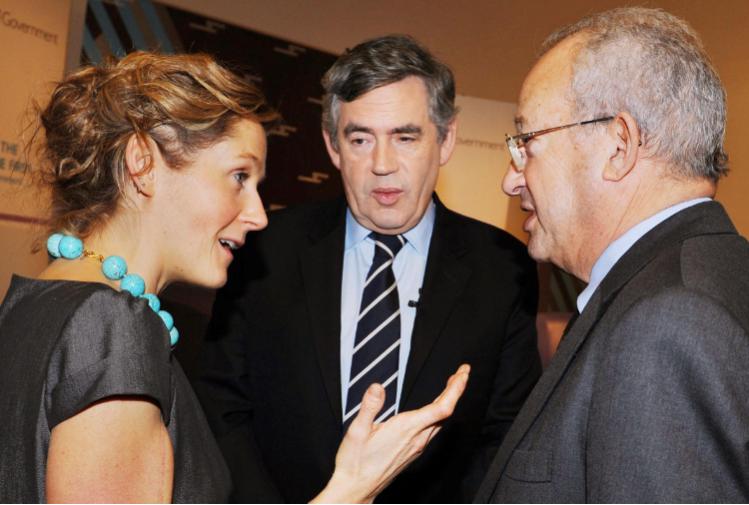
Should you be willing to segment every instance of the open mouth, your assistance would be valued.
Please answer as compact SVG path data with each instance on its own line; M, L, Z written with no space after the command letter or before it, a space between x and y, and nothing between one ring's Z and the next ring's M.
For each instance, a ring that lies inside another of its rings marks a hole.
M225 239L219 239L221 246L229 250L229 251L233 251L238 250L240 246L241 245L231 240Z
M388 206L393 204L397 202L404 191L398 189L392 188L383 188L381 189L377 189L372 192L373 197L382 205Z

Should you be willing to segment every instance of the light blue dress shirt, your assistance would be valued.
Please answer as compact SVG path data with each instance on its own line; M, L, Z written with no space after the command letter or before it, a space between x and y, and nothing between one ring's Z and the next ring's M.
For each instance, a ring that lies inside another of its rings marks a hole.
M678 212L694 205L712 200L710 198L704 197L690 200L669 207L642 221L630 229L607 247L595 263L592 269L589 283L577 298L577 306L579 313L581 313L597 288L608 273L618 261L639 239L656 226Z
M342 412L346 411L348 387L357 323L364 283L374 258L374 241L368 237L371 231L358 223L349 210L347 210L341 297L341 343L340 347ZM397 285L400 309L401 337L399 352L399 372L397 383L396 410L400 401L404 376L411 345L411 338L417 309L408 305L408 301L418 301L420 297L419 291L423 282L429 247L434 225L436 211L434 201L430 203L419 224L402 235L408 240L394 260L393 270Z

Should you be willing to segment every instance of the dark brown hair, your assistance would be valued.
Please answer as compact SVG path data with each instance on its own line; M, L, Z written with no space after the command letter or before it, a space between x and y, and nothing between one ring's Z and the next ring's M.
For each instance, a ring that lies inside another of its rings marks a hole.
M85 237L114 212L120 200L126 179L125 149L132 134L152 138L170 167L178 169L197 151L221 140L238 119L246 118L264 125L277 119L277 113L269 108L259 90L217 63L211 56L203 54L163 55L145 52L134 52L120 60L78 70L56 85L47 107L39 111L41 138L39 144L42 184L51 190L49 228Z
M338 144L337 135L340 102L351 102L377 88L400 81L410 76L416 76L422 79L428 91L430 116L438 131L438 140L440 144L446 137L450 123L459 111L455 105L455 84L453 74L449 67L437 59L424 47L411 37L406 35L389 35L368 40L346 51L325 74L322 80L324 91L322 123L330 137L332 146L336 148Z

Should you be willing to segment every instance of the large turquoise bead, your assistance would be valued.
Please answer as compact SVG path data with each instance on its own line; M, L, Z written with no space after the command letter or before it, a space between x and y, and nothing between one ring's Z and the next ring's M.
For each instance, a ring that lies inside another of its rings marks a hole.
M172 315L168 312L164 310L160 310L159 312L158 310L158 315L160 316L168 330L171 330L174 326L174 320Z
M172 327L169 333L170 333L170 342L172 347L174 347L177 343L179 339L179 332L176 327L175 325L174 327Z
M153 311L158 313L160 309L160 301L156 295L152 293L147 293L140 296L147 300L150 307Z
M59 247L60 242L64 236L63 234L59 233L53 233L48 239L46 244L49 255L55 258L60 258L60 254Z
M109 280L119 280L123 278L127 272L127 262L120 256L113 255L106 258L102 263L102 272Z
M64 236L59 242L59 252L61 256L67 259L77 259L83 254L83 243L79 238L71 236Z
M128 274L123 277L121 281L120 286L121 290L130 292L133 296L138 297L144 294L145 290L145 282L142 277L136 274Z

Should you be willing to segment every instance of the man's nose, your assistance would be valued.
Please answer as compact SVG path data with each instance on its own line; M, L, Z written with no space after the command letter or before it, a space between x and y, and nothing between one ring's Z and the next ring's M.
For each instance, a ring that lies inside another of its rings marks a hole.
M521 190L525 187L524 173L516 169L513 163L509 163L502 181L502 189L508 196L515 196L519 195Z
M397 170L397 162L393 147L387 142L378 142L374 151L373 168L373 172L378 175L386 175Z

